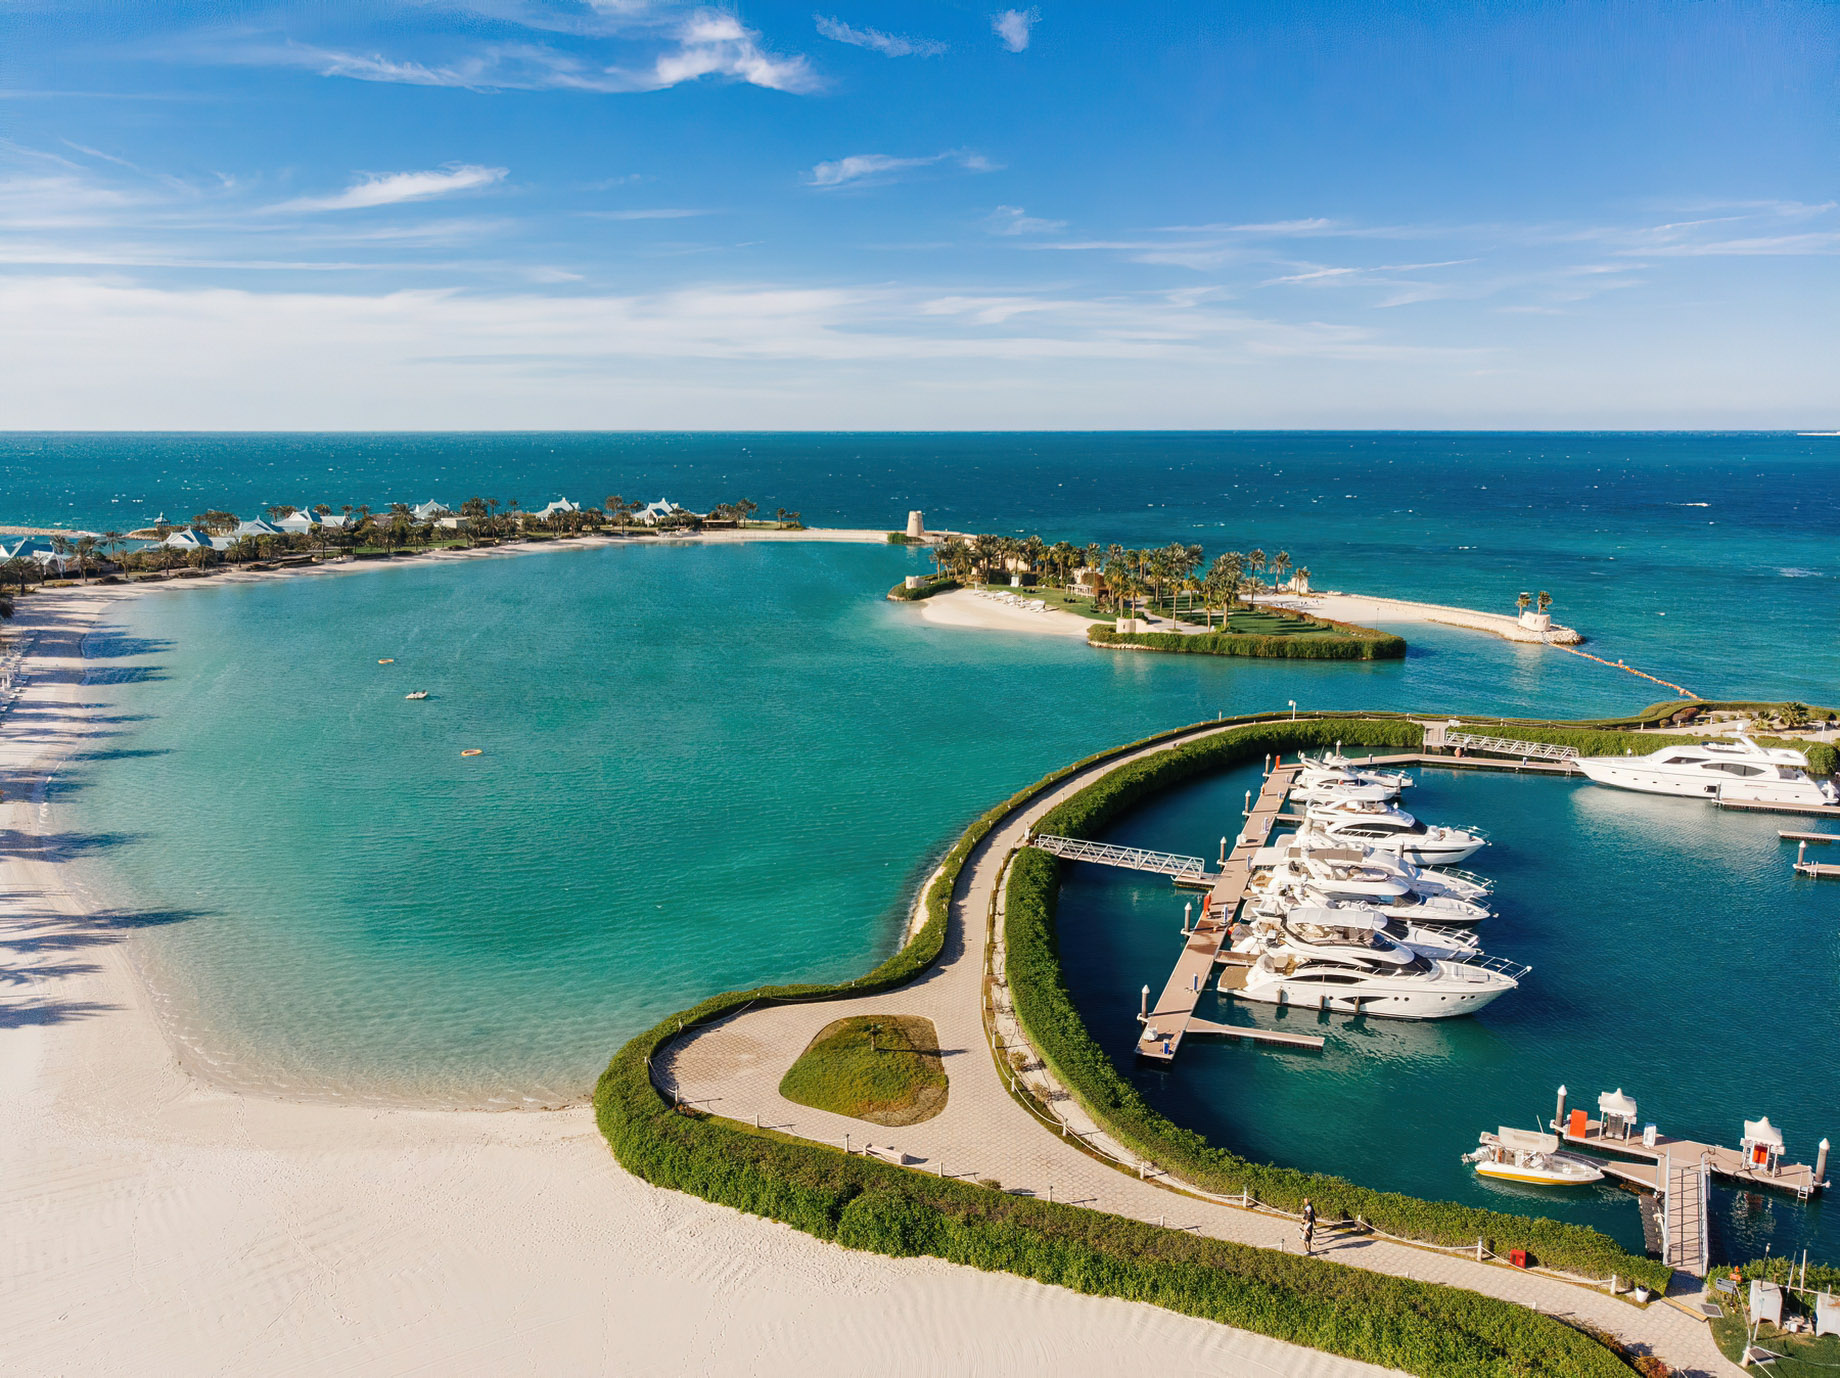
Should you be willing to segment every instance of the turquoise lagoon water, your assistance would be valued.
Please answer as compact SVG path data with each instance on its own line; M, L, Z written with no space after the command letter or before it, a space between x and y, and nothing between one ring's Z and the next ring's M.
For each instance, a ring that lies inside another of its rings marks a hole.
M1468 1019L1416 1024L1237 1004L1209 994L1200 1011L1211 1018L1320 1033L1328 1040L1320 1055L1257 1050L1226 1040L1193 1040L1168 1071L1138 1066L1131 1052L1141 985L1160 989L1179 949L1184 895L1143 878L1090 866L1066 866L1059 929L1070 986L1093 1032L1156 1105L1172 1117L1253 1158L1343 1174L1364 1184L1591 1223L1640 1248L1640 1221L1630 1196L1614 1188L1559 1190L1486 1182L1458 1160L1482 1131L1504 1123L1531 1128L1552 1117L1557 1086L1594 1113L1596 1095L1619 1087L1637 1098L1642 1117L1672 1134L1737 1146L1744 1120L1766 1114L1782 1129L1793 1160L1810 1163L1823 1136L1840 1142L1840 889L1793 876L1783 816L1731 814L1701 802L1640 795L1547 778L1420 771L1406 806L1430 820L1479 825L1493 842L1465 864L1496 879L1495 916L1480 926L1486 950L1534 965L1522 986ZM1811 1249L1814 1258L1840 1258L1840 1221L1831 1204L1716 1189L1714 1257L1743 1258ZM1258 780L1258 766L1178 789L1118 821L1107 836L1130 844L1211 856Z
M118 734L63 779L102 884L121 888L120 904L175 919L143 926L138 943L196 1059L234 1082L458 1101L579 1094L626 1036L709 993L767 980L836 978L859 972L894 945L911 887L966 821L1022 784L1092 750L1175 724L1297 700L1309 705L1613 708L1604 680L1580 661L1452 630L1428 629L1405 662L1367 666L1117 655L1061 639L936 627L879 595L920 557L891 547L799 545L572 547L528 556L157 592L120 606L119 626L91 637L94 697Z
M249 515L273 503L459 502L474 494L541 502L564 492L581 501L666 495L699 507L732 496L799 510L810 524L896 527L915 506L935 525L1137 545L1183 540L1219 549L1286 549L1325 586L1508 611L1518 591L1552 591L1560 619L1592 636L1596 650L1713 697L1828 698L1840 679L1840 644L1827 632L1840 610L1840 439L1779 434L1113 433L1069 434L0 435L0 522L130 529L162 512L178 520L212 505ZM1605 692L1623 698L1664 692L1632 680Z

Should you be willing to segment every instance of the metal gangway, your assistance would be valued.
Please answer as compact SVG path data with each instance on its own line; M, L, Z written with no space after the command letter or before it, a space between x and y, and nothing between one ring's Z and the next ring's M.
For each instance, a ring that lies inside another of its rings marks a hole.
M1205 883L1207 879L1205 859L1096 842L1084 839L1037 834L1030 841L1030 845L1062 858L1167 875L1179 881Z
M1500 738L1452 731L1444 734L1444 744L1448 747L1497 755L1565 762L1575 761L1580 756L1576 748L1549 743Z
M1707 1227L1710 1169L1704 1161L1677 1161L1670 1154L1663 1159L1657 1176L1664 1184L1658 1195L1662 1227L1663 1263L1703 1278L1709 1270L1709 1240Z

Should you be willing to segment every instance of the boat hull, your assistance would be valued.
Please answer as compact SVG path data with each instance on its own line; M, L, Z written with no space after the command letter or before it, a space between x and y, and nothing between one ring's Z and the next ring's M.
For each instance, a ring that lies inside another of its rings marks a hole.
M1515 986L1508 984L1480 984L1470 989L1445 990L1348 992L1312 983L1281 980L1248 984L1232 993L1239 998L1260 1003L1396 1019L1427 1020L1461 1017L1478 1011Z
M1486 1162L1474 1164L1478 1175L1500 1180L1532 1185L1555 1186L1583 1186L1602 1180L1604 1174L1600 1171L1584 1172L1580 1171L1564 1172L1520 1165Z

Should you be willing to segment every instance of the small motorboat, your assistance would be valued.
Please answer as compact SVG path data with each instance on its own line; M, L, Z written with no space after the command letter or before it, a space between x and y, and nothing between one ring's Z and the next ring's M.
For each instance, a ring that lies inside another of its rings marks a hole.
M426 700L429 696L429 691L425 690L416 690L406 694L404 699L413 701Z
M1496 1133L1482 1132L1479 1137L1479 1148L1464 1156L1462 1161L1473 1163L1478 1175L1526 1184L1563 1186L1590 1184L1601 1180L1605 1175L1598 1166L1584 1157L1560 1151L1558 1137L1552 1134L1501 1126Z

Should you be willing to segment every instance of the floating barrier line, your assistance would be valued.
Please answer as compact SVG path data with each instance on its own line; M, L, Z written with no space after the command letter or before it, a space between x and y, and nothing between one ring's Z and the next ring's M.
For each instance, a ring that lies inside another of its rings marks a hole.
M1555 643L1547 643L1554 648L1584 658L1592 660L1611 668L1616 668L1674 690L1682 697L1692 699L1700 699L1698 695L1682 686L1638 670L1621 661L1610 661L1598 656Z

